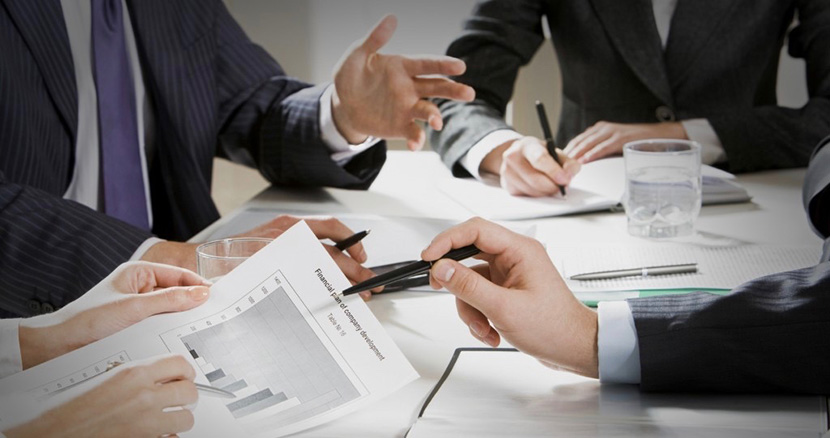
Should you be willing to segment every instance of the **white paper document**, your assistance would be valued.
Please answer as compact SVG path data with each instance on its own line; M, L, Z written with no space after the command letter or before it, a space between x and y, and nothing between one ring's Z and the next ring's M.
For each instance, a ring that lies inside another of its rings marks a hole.
M711 246L670 243L666 242L640 245L590 245L548 246L548 253L570 288L575 292L694 288L709 289L732 289L746 282L766 275L814 266L820 259L820 249L813 245L797 246L747 244L734 246ZM635 276L615 279L580 281L569 278L575 275L613 270L636 269L647 267L684 264L697 263L698 272L694 273L647 276Z
M486 179L482 182L470 179L458 179L450 181L443 181L438 187L441 191L472 212L491 220L516 220L594 212L618 208L625 190L625 167L623 158L617 157L595 161L584 165L567 189L567 196L564 198L559 195L549 197L537 198L510 195L492 179ZM704 164L702 168L702 194L703 204L715 204L747 201L751 199L746 190L733 182L734 175Z
M167 353L181 354L189 359L197 372L197 381L233 392L237 397L230 400L201 395L195 412L195 429L181 436L202 437L246 436L267 438L282 436L335 419L390 393L419 377L415 371L361 299L357 296L343 297L338 292L351 285L305 223L300 222L214 285L208 303L187 312L155 316L110 337L22 373L0 380L0 394L5 394L0 411L0 430L25 421L59 402L75 396L105 380L104 371L112 361L129 362Z
M480 349L473 350L458 349L451 364L406 438L507 437L747 437L818 437L827 431L827 399L819 396L753 395L710 395L641 393L636 385L603 385L596 380L549 369L530 356L514 351Z

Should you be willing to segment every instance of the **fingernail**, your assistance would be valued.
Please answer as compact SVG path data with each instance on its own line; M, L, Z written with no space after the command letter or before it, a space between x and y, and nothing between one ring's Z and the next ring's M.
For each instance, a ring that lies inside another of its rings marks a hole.
M209 289L205 287L201 286L190 287L187 291L188 295L192 300L197 301L203 301L207 297L209 293Z
M483 325L478 322L474 322L469 325L470 330L478 336L483 338Z
M364 301L366 301L370 300L372 295L371 291L363 291L365 292L360 292L359 294Z
M214 284L212 281L205 279L202 280L202 285L210 287L211 286Z
M571 178L569 174L567 172L561 171L557 172L554 176L554 179L558 185L567 185L571 182Z
M438 261L434 269L435 277L443 282L449 282L456 271L449 261Z
M525 151L525 155L526 159L530 162L536 162L543 154L545 152L543 148L539 147L528 147Z
M494 333L490 333L484 338L486 343L492 347L496 347L498 345L497 342L496 334Z

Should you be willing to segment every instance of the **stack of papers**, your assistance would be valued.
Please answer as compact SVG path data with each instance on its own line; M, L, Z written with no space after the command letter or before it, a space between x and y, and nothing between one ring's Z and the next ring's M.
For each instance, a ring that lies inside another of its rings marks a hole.
M451 181L442 181L438 189L475 214L491 220L518 220L554 216L559 216L616 209L620 208L625 188L625 168L623 159L618 157L595 161L584 166L568 188L567 197L563 198L558 194L552 197L538 198L512 196L500 187L497 181L491 179L481 182L470 179L458 179ZM702 168L702 201L704 205L745 202L751 199L746 190L734 182L734 175L704 164Z

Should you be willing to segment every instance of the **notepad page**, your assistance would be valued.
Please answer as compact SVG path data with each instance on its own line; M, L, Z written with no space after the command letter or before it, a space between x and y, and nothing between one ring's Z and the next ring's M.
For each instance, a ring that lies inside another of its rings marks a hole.
M731 246L709 246L662 243L649 245L587 245L568 247L549 247L549 254L572 291L634 290L656 289L699 288L731 289L750 280L770 274L809 267L818 263L820 256L820 247L810 246L759 245L754 244ZM682 264L698 263L698 272L694 273L584 281L570 280L573 275L602 271Z

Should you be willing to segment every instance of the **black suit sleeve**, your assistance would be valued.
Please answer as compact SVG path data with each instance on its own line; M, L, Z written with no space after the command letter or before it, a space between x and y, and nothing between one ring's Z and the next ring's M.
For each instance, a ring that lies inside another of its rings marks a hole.
M803 194L803 202L811 224L815 232L826 239L830 238L830 136L820 144L813 157L805 178ZM830 257L830 254L825 254L825 257Z
M443 131L430 131L431 146L441 155L444 162L457 177L469 174L457 163L478 141L493 131L510 128L504 120L505 109L512 96L517 75L520 67L528 63L544 41L541 18L543 14L542 2L535 0L493 0L480 3L474 12L473 17L466 22L462 35L451 44L446 54L466 61L467 69L463 76L453 78L472 87L476 90L476 101L468 103L438 100L444 121Z
M87 291L121 263L128 260L138 247L151 235L127 224L96 212L80 204L60 198L30 187L6 182L0 172L0 274L0 308L6 316L32 316L39 313L38 307L45 303L57 308L69 303Z
M703 114L709 121L722 143L727 155L730 171L740 172L779 167L784 168L804 166L809 160L814 145L830 132L830 52L830 1L800 0L798 4L799 25L789 34L789 53L796 58L804 58L806 62L807 84L810 98L806 105L797 109L778 106L762 106L743 108L732 108L713 114Z
M216 21L218 40L218 50L216 64L217 84L220 106L219 112L220 124L218 155L246 165L258 168L271 183L282 185L307 186L328 186L359 189L368 187L376 176L385 160L385 144L379 144L352 158L346 166L341 167L330 158L331 152L321 138L319 123L319 100L325 86L314 87L286 75L281 66L260 47L249 40L221 2L217 2L219 11Z
M642 391L738 392L785 392L819 394L830 394L830 375L827 371L830 354L830 264L826 262L814 267L756 279L737 288L729 295L721 297L703 293L680 296L629 300L639 340Z

